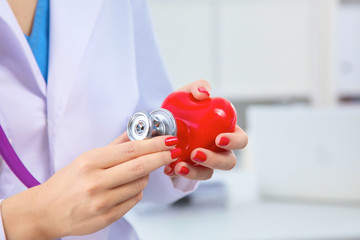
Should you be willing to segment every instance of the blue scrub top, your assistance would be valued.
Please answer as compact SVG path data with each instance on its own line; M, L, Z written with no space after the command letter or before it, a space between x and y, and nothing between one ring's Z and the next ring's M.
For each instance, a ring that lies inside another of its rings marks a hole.
M48 67L49 45L49 0L38 0L31 33L30 36L25 35L31 48L38 65L45 80L47 83Z

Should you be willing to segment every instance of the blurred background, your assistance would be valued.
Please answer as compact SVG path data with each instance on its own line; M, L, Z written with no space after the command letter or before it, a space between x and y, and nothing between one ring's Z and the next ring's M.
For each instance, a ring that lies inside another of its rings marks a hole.
M218 171L211 180L201 183L198 191L170 206L142 205L127 216L138 232L141 239L147 240L174 239L222 239L226 240L245 239L360 239L360 9L360 0L149 0L155 30L161 51L171 79L175 88L199 79L205 79L212 84L211 95L225 97L235 105L238 115L238 124L249 134L249 146L244 150L236 152L238 160L237 167L229 172Z

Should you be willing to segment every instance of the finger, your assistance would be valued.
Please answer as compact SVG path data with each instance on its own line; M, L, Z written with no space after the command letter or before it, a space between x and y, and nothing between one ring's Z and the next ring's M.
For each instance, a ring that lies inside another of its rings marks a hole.
M128 137L127 132L124 132L124 133L110 143L109 145L115 145L130 141L130 139Z
M208 168L224 170L230 170L235 167L236 163L236 158L235 154L231 151L219 152L214 152L203 148L199 148L192 151L191 156L192 161L193 161L198 164Z
M92 154L90 157L96 161L97 167L102 168L108 168L141 156L153 153L160 152L173 149L178 142L177 137L171 136L160 136L145 140L141 140L131 141L120 144L108 146L100 150L87 152L86 154Z
M176 175L180 176L193 180L206 180L211 178L214 170L200 165L192 165L185 162L179 162L175 167L175 171L174 171Z
M144 190L148 183L149 179L149 175L147 175L143 177L136 180L112 189L105 192L105 193L102 197L102 201L104 201L108 206L112 207L126 200L135 196Z
M191 92L195 99L199 100L203 100L209 98L210 94L211 87L209 83L207 81L203 80L199 80L192 83L188 84L181 88L176 91L180 91Z
M102 216L101 217L102 223L99 223L106 226L118 220L122 217L130 210L139 202L140 202L143 196L143 192L140 192L140 193L129 199L123 202L122 202L109 210L107 213Z
M141 156L135 159L123 163L107 169L104 171L102 179L107 187L107 188L111 189L118 186L128 183L141 178L149 174L155 170L161 167L169 164L175 161L180 157L181 153L180 149L177 148L170 151L166 151L154 153L149 154Z
M215 141L217 146L224 149L229 150L241 149L245 148L248 143L248 138L246 133L238 126L236 126L235 131L236 132L230 133L222 133L217 136Z
M169 166L171 165L168 165L164 167L164 173L169 176L175 176L174 170L175 169Z

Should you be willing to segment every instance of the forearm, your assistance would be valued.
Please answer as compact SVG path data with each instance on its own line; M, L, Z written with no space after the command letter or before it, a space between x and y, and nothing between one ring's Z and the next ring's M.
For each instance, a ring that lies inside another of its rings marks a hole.
M3 225L4 230L7 240L18 239L26 239L30 240L34 239L38 240L47 239L51 239L51 236L47 236L43 229L44 229L43 225L44 216L41 216L42 212L37 206L37 189L36 187L15 195L7 199L3 200L1 207L1 214Z

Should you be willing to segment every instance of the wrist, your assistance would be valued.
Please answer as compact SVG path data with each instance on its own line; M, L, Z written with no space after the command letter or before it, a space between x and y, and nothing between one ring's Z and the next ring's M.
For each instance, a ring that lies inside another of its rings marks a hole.
M30 240L34 239L38 240L47 239L53 239L47 232L51 232L47 227L45 222L41 213L43 210L39 208L38 203L36 199L37 195L38 187L35 187L15 195L7 199L3 200L2 204L1 209L3 224L4 229L7 240L18 239L26 239Z

